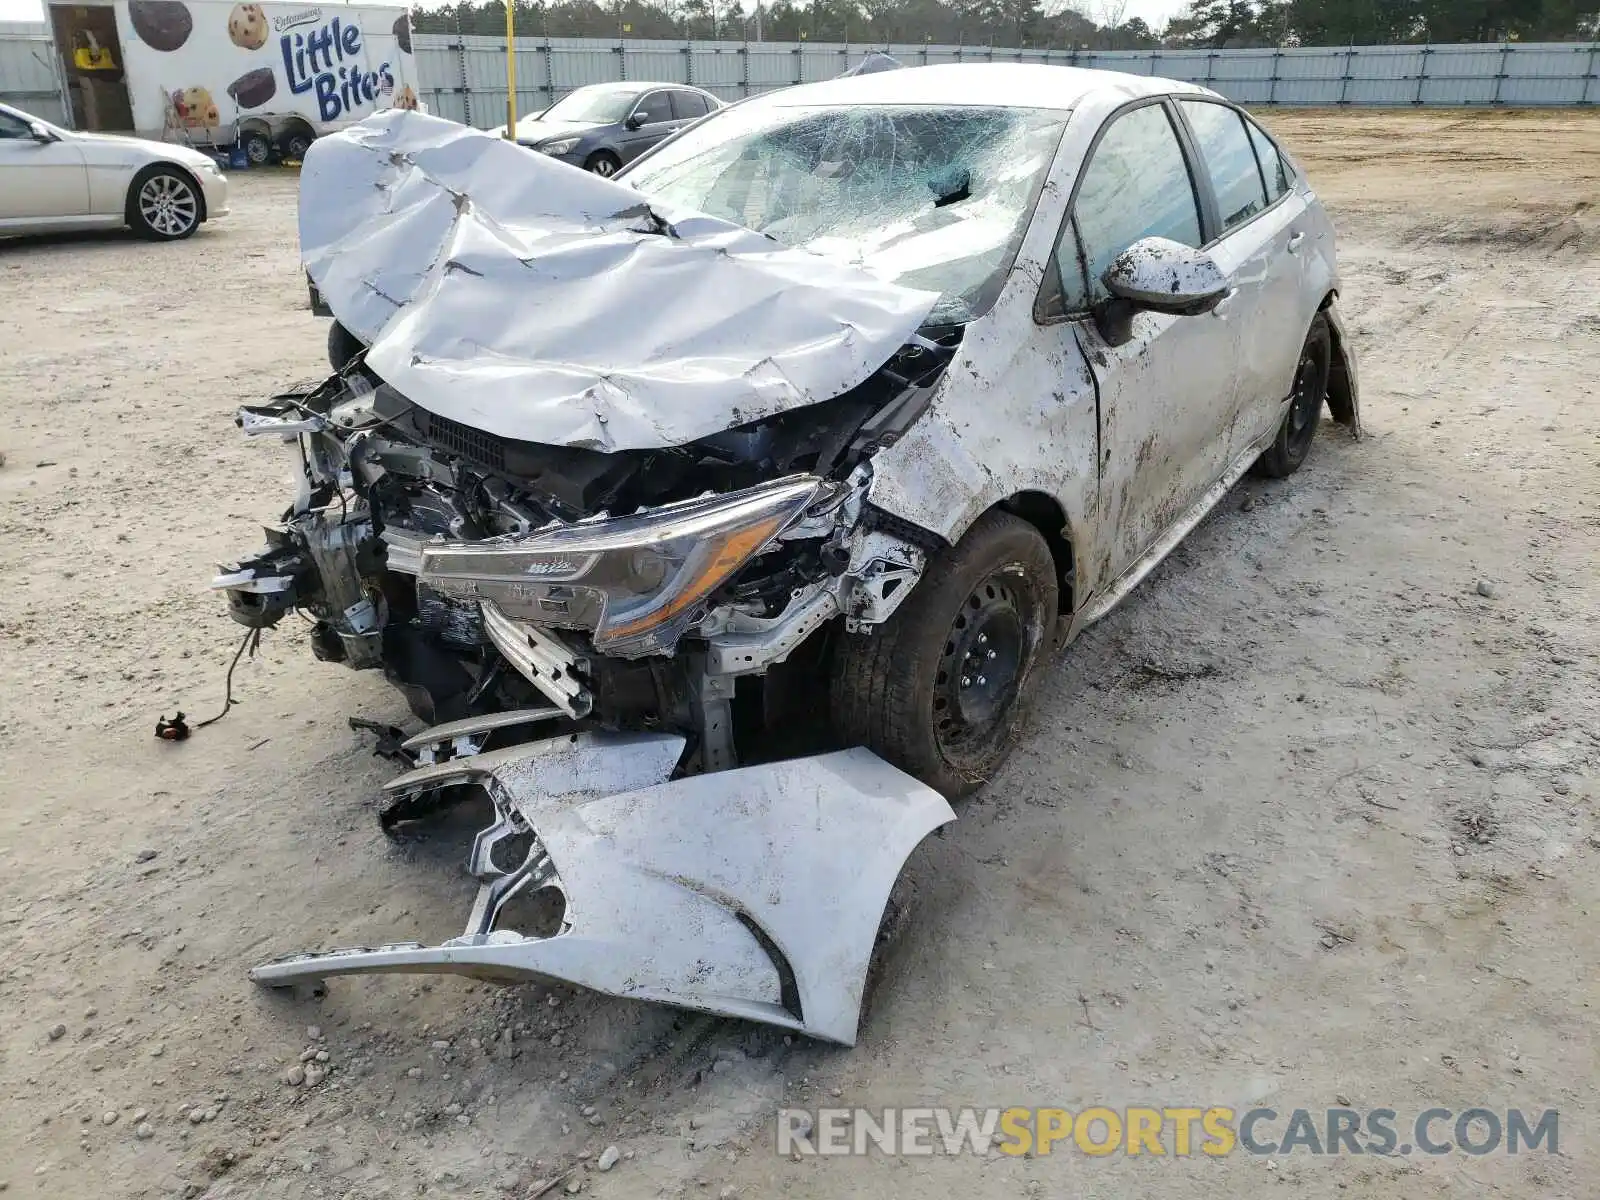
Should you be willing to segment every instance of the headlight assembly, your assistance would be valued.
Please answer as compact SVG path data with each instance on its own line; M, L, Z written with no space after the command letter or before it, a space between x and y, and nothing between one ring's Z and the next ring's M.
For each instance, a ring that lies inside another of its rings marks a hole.
M577 137L561 139L540 144L538 148L541 152L552 155L560 155L570 152L578 143L581 139Z
M419 580L437 590L493 602L509 616L546 625L593 630L593 644L598 652L629 658L672 651L680 637L697 619L701 602L820 499L831 494L831 485L810 476L795 476L752 489L667 506L649 513L582 523L537 533L483 542L429 544L422 548Z

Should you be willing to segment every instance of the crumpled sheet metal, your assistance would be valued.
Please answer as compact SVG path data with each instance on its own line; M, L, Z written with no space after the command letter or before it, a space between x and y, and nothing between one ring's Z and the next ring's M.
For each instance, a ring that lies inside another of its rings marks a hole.
M299 231L305 268L340 322L370 346L367 362L386 382L432 413L508 438L609 451L679 445L774 413L829 399L862 382L898 350L926 318L938 296L881 281L861 269L781 246L756 232L698 213L651 205L638 192L476 130L413 111L389 110L314 143L305 160L300 186Z
M672 736L586 734L458 760L459 777L481 780L502 816L527 818L567 900L565 928L541 939L503 930L472 934L432 947L411 944L293 956L257 967L251 977L268 986L285 986L340 974L401 971L449 972L502 981L563 981L605 993L770 1023L843 1045L854 1045L868 966L889 893L912 849L955 815L941 796L863 748L697 776L596 798L588 786L612 736L638 769L671 772ZM561 798L548 788L581 784L579 793Z

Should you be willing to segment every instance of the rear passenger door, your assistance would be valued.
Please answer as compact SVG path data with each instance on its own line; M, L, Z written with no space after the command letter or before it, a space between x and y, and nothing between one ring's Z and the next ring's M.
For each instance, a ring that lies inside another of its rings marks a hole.
M1300 255L1306 254L1306 202L1288 183L1274 146L1270 162L1264 162L1258 152L1260 142L1272 143L1241 112L1220 101L1181 96L1176 105L1187 128L1200 171L1209 182L1212 214L1210 253L1237 290L1220 308L1231 317L1239 333L1235 409L1227 415L1226 443L1230 462L1279 421L1316 303L1306 301Z

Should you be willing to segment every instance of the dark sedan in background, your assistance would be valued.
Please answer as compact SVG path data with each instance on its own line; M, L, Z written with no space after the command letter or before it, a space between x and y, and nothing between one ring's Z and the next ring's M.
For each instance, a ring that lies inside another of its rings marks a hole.
M520 144L606 177L683 127L722 106L720 100L706 92L683 84L627 82L591 85L575 89L542 113L518 121L515 140Z

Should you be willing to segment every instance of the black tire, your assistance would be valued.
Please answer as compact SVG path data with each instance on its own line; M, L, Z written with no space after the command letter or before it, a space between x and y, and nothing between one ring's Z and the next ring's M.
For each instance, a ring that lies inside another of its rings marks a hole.
M842 635L830 681L832 719L841 744L866 746L952 800L971 793L989 779L1011 750L1020 730L1022 700L1057 619L1058 583L1051 553L1039 531L1018 516L995 509L978 520L956 546L931 555L925 573L894 615L870 635Z
M176 241L192 236L205 216L203 193L194 178L180 167L158 164L146 168L137 174L129 188L126 216L128 224L141 236L153 241Z
M1318 312L1309 329L1296 370L1289 408L1271 446L1260 456L1255 465L1255 473L1271 478L1286 478L1302 466L1309 454L1321 417L1322 408L1327 394L1332 362L1332 337L1326 317Z
M621 168L621 161L613 152L601 150L592 154L585 160L584 169L605 178L610 178Z
M272 158L273 148L270 138L264 133L258 130L251 130L241 134L239 141L250 167L268 166Z
M279 141L280 154L284 160L302 161L314 138L309 132L295 130L284 134Z
M327 349L330 365L335 372L341 372L354 357L364 349L364 344L336 320L330 323L327 342Z

